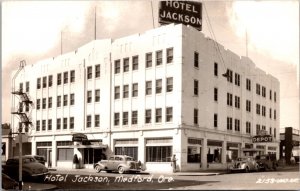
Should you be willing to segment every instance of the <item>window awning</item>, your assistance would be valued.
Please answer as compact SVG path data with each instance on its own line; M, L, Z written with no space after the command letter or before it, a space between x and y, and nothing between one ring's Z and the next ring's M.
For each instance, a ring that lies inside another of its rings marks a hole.
M252 148L242 148L242 151L245 152L255 152L264 151L264 149Z
M107 148L108 146L103 144L95 143L94 144L88 145L81 145L83 144L76 145L72 145L71 148ZM92 141L91 143L93 143Z

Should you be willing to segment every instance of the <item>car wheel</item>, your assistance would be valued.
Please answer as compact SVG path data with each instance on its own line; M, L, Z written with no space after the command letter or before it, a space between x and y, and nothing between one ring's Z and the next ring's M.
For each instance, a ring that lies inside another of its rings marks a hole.
M118 168L118 170L119 174L123 174L125 171L124 166L123 168L122 166Z
M259 165L256 165L255 170L257 172L260 170Z
M95 169L97 173L101 172L101 168L98 164L96 167L95 165Z
M249 173L249 169L248 165L245 169L245 172L248 173Z
M277 170L276 165L277 164L273 164L273 168L275 172Z

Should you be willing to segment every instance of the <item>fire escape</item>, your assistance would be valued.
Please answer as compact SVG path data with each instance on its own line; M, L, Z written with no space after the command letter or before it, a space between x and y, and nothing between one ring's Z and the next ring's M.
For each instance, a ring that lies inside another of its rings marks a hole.
M14 115L16 115L20 118L18 132L21 133L23 132L23 125L25 128L25 133L28 133L29 129L29 126L32 125L32 121L31 120L28 116L31 107L30 107L33 103L30 99L28 94L25 92L24 92L22 87L19 87L17 90L15 87L15 82L14 84L15 79L19 73L24 67L26 64L24 60L20 62L20 66L18 70L14 76L12 80L13 80L13 84L12 93L14 95L13 102L13 107L15 107L15 102L14 104L15 97L19 98L20 101L16 110L14 108L12 112L10 112ZM24 112L24 108L25 106L25 110Z

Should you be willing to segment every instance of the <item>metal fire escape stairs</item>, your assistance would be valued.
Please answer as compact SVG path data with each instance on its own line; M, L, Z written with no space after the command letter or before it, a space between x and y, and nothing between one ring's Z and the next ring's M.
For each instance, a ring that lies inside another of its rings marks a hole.
M19 98L19 106L18 104L16 111L14 108L12 112L10 112L14 115L15 115L19 116L20 120L19 123L19 127L18 131L21 132L23 131L23 126L24 124L25 133L28 133L29 129L29 126L32 125L32 122L28 115L28 114L31 110L30 107L33 103L30 98L29 95L20 88L16 89L15 86L15 80L18 75L22 69L23 69L26 64L25 60L22 60L20 63L19 69L18 70L14 76L12 80L13 80L13 84L12 93L14 95L13 99L14 101L15 97ZM13 100L13 107L15 107L14 102Z

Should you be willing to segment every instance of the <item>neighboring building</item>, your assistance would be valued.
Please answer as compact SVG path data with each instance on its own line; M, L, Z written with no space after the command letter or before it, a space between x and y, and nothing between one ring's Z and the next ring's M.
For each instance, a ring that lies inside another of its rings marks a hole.
M9 124L2 124L2 130L1 139L2 143L1 148L1 159L2 163L6 161L6 160L12 156L12 152L11 154L12 148L12 130Z
M287 164L290 164L291 162L291 157L294 157L297 163L298 161L299 163L300 149L300 131L291 127L285 127L284 131L280 132L280 158L284 158Z
M33 108L28 114L33 124L28 134L33 154L45 155L52 167L64 168L73 168L72 160L75 153L81 158L84 167L89 168L105 155L116 154L128 154L145 163L149 171L171 171L170 157L176 153L178 167L182 171L220 167L239 156L259 153L275 153L279 159L279 97L280 93L279 80L257 68L251 60L245 57L240 57L208 38L192 27L171 24L139 34L117 39L94 40L72 52L25 66L16 78L12 87L24 87L33 103ZM261 130L265 130L274 138L272 143L253 143L251 138ZM18 125L18 117L12 117L12 127ZM13 108L17 108L19 104L14 102Z

